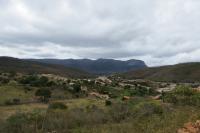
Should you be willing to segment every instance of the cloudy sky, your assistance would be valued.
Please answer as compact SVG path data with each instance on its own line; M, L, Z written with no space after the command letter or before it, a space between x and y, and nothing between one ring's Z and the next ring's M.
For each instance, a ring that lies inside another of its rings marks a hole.
M124 0L126 1L118 0L0 0L0 56L10 56L22 58L89 58L93 59L102 58L109 58L126 60L127 59L142 59L150 66L155 66L185 62L200 61L200 0Z

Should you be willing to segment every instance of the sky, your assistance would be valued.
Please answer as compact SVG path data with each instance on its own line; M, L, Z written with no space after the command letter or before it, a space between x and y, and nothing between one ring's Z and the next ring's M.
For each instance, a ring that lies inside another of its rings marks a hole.
M98 59L99 58L108 58L124 60L133 59L140 59L144 61L150 66L157 66L181 63L184 62L200 62L200 0L124 0L126 1L118 0L0 0L0 56L10 56L20 58L57 58L62 59L73 58L77 59L82 58Z

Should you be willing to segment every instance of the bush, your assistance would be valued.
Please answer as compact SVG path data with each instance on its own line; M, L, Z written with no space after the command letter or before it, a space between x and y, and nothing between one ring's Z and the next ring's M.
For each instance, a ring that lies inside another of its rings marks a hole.
M81 90L81 85L78 83L77 83L73 85L73 92L75 93L79 93Z
M12 100L9 99L5 101L5 105L13 105Z
M200 93L194 90L189 87L185 86L178 86L176 89L170 92L163 93L162 96L163 101L166 102L172 103L178 105L185 105L200 106Z
M9 83L11 81L9 79L4 77L0 77L0 83L5 84Z
M48 89L38 89L35 94L35 96L40 96L43 102L48 102L48 101L51 96L51 91Z
M196 91L192 89L188 86L179 86L175 88L172 92L173 94L183 96L191 96L195 94L196 92Z
M50 82L49 82L48 78L44 76L40 77L36 75L31 75L29 76L24 76L19 82L22 84L27 84L32 86L41 87L49 86L53 85L55 84L53 84Z
M42 126L42 121L43 117L41 112L35 111L34 111L30 113L17 113L11 116L7 119L4 131L6 133L25 133L29 132L30 133L35 133L39 131L37 130L40 130Z
M20 99L16 98L13 99L13 104L17 105L20 104Z
M151 102L143 102L145 103L140 103L137 107L134 112L134 115L138 117L150 116L154 114L158 114L161 115L164 111L163 107L161 107L163 106L157 103Z
M125 84L124 89L130 89L132 87L130 85L126 85Z
M5 105L19 105L20 103L20 99L16 98L12 99L9 99L5 101Z
M131 108L128 104L122 103L115 103L117 104L113 104L112 109L111 107L109 113L111 117L111 119L112 121L117 122L121 122L121 121L126 119L126 118L130 117L131 113L132 113Z
M25 92L33 90L32 89L32 88L28 86L25 86L24 88Z
M112 105L112 102L110 100L106 100L105 103L106 106L108 106Z
M144 96L155 95L157 92L153 89L149 87L143 86L137 86L137 87L133 89L126 87L126 89L124 91L125 95L130 96Z
M67 109L67 107L64 103L60 102L53 102L55 103L51 103L48 108L51 109Z

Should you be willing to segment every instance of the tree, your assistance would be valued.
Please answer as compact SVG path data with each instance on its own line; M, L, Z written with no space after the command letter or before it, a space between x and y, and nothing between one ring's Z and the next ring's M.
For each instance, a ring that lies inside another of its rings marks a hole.
M73 85L73 92L75 93L79 93L81 90L81 85L78 83L77 83Z
M35 96L40 96L42 100L42 102L48 102L50 97L51 97L51 91L48 89L38 89L35 94Z

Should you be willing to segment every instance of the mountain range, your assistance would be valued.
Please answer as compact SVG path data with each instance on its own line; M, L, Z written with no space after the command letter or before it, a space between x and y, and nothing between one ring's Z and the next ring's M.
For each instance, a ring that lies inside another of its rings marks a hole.
M143 61L136 60L120 61L109 59L104 59L92 60L86 59L78 60L70 59L66 60L48 59L20 59L9 57L0 57L0 72L13 72L11 71L22 73L30 74L34 73L41 74L53 74L67 77L76 78L90 78L95 77L99 74L110 74L117 73L114 75L127 79L144 79L156 81L171 82L200 82L200 63L196 62L192 63L185 63L173 65L157 67L147 67Z
M144 68L148 67L147 66L144 61L132 59L132 60L123 61L119 60L109 59L99 59L95 60L87 59L50 59L29 59L32 61L43 63L51 64L62 65L68 67L79 69L93 74L104 74L106 75L114 73L119 73L126 72L132 70L136 70Z

